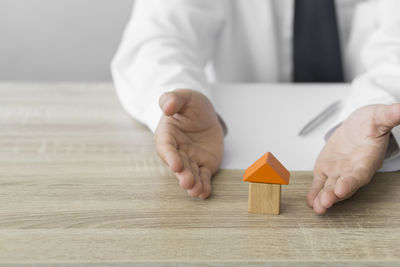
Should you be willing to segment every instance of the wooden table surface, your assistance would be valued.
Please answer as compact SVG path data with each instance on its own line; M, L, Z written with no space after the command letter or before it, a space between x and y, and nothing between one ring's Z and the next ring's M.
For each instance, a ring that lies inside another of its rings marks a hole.
M152 134L143 126L133 120L121 108L112 86L108 84L24 84L0 83L0 263L35 266L40 263L81 265L92 263L101 266L111 263L122 267L134 262L139 266L205 266L244 266L260 266L264 262L287 266L316 266L320 264L347 266L400 266L400 173L379 174L353 198L335 206L324 216L317 215L306 206L305 197L312 178L311 173L292 173L291 184L283 187L281 215L277 216L248 214L247 209L248 184L241 181L243 170L222 170L214 177L212 197L205 201L190 198L178 186L176 180L156 155Z

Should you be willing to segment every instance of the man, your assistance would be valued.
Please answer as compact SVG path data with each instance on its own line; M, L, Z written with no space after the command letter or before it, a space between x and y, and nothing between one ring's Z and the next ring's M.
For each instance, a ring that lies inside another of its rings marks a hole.
M210 180L219 167L223 156L223 130L221 122L213 107L209 84L214 81L221 82L352 82L352 88L337 126L332 128L332 133L315 164L314 179L307 197L308 205L321 215L335 203L349 197L369 181L386 157L397 155L399 136L396 126L400 123L400 105L396 99L396 95L379 86L377 81L388 76L393 80L400 78L400 0L361 1L303 0L136 0L133 15L126 29L122 43L112 65L114 81L123 106L134 117L147 125L154 132L158 153L176 175L182 188L188 191L189 195L207 199L211 191Z

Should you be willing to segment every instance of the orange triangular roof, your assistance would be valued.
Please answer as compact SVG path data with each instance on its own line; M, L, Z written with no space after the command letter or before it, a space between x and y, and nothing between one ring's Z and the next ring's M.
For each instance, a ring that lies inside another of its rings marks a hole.
M289 184L290 174L288 170L269 152L268 152L260 158L249 167L246 170L244 174L243 181L260 183L281 184Z

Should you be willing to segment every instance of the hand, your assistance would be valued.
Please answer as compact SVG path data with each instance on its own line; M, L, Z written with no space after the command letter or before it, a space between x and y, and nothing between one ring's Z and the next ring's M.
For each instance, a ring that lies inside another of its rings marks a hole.
M197 196L204 199L210 195L211 189L211 185L210 181L212 176L218 169L222 161L224 144L224 137L223 130L212 105L208 98L197 92L190 90L175 90L160 97L160 106L164 114L161 118L155 133L155 137L157 149L159 155L175 174L181 187L187 190L188 194L193 197Z
M316 213L323 214L335 203L345 199L351 196L361 187L369 183L376 170L382 166L388 145L391 129L400 123L400 104L394 104L389 106L385 105L374 105L366 106L357 110L340 126L334 132L321 152L314 167L314 179L307 197L308 205L313 208Z

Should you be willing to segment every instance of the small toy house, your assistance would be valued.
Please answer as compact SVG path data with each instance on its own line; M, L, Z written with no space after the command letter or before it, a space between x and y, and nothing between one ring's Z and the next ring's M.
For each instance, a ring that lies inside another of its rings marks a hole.
M250 182L249 187L248 211L252 213L272 214L276 215L280 213L281 185L284 184L289 184L290 174L288 170L269 152L268 152L260 158L249 167L246 170L244 174L243 181Z

